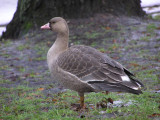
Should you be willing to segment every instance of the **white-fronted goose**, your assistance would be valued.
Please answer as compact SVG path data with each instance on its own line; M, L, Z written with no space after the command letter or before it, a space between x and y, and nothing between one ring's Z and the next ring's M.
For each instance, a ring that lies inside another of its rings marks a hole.
M57 36L56 40L52 46L49 50L47 56L47 60L49 69L53 77L66 88L76 91L79 93L81 103L81 107L85 106L84 105L84 93L89 92L109 91L112 92L126 92L135 94L139 94L142 93L141 88L144 85L136 79L135 79L134 75L130 72L118 62L112 59L105 54L100 52L93 48L88 46L80 45L71 46L70 48L68 47L69 35L69 31L68 26L66 22L63 18L59 17L54 17L46 24L41 27L41 29L46 29L51 30L55 32L57 32Z

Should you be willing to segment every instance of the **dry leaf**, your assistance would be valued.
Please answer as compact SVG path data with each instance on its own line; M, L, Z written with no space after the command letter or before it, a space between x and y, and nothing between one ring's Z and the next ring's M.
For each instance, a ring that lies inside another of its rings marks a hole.
M160 116L160 113L153 113L153 114L148 117L155 117Z
M136 67L141 66L139 64L135 63L130 63L130 66Z
M52 99L53 102L57 102L59 100L56 99Z
M41 91L45 90L43 89L45 88L39 88L36 90Z
M105 29L108 30L112 29L111 28L107 26Z
M115 39L113 39L113 43L117 43L117 40Z

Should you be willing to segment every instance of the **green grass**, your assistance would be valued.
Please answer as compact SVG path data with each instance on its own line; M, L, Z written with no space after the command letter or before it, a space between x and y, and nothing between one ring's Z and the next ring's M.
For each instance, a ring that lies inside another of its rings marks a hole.
M151 36L143 36L145 37L141 37L139 40L147 42L149 42L151 38Z
M28 44L24 44L26 45L19 45L17 48L17 50L22 51L25 49L29 49L30 48Z
M38 57L32 59L38 61L46 60L46 56L42 56Z
M149 32L155 32L153 31L157 28L155 24L153 22L152 24L148 24L146 29L148 33Z
M35 120L47 120L54 119L67 120L65 119L71 120L80 119L81 115L83 115L86 117L83 119L93 119L90 117L101 119L104 117L100 114L101 110L105 112L105 114L110 113L115 113L117 117L115 118L110 118L113 119L117 119L115 120L124 119L128 120L131 119L139 119L137 120L145 119L149 119L149 115L150 116L155 113L160 113L158 106L159 106L159 94L157 93L153 93L147 92L147 91L140 95L132 95L130 94L120 95L116 93L110 93L109 95L105 95L105 94L101 92L99 93L94 93L86 94L85 97L85 102L88 108L88 111L78 112L71 109L71 104L74 103L78 103L79 99L76 92L71 91L69 90L66 92L58 94L54 94L53 97L46 97L42 92L41 88L35 89L24 86L19 86L15 88L5 88L1 87L0 90L1 97L0 102L1 105L0 110L0 119L9 120L24 120L28 119ZM127 106L118 107L102 108L96 108L96 104L101 101L105 99L106 98L111 98L115 101L120 100L124 102L124 104L130 101L134 102L131 105ZM118 114L125 114L123 113L127 114L124 116ZM91 104L93 105L88 105Z
M17 66L17 69L21 72L25 72L26 70L26 68L22 66Z
M119 49L120 45L116 43L111 44L108 48L107 47L108 51L116 51L114 50Z
M86 38L90 39L94 39L98 37L99 35L100 37L100 33L96 32L91 32L93 33L87 32L85 33L86 37Z

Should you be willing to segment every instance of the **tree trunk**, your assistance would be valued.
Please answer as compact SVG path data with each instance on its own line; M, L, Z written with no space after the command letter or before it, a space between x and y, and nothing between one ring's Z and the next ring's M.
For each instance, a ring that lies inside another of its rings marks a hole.
M26 33L29 29L34 28L36 28L45 23L51 18L56 16L60 16L66 18L77 18L88 17L93 15L96 13L101 13L105 12L112 13L118 15L128 15L141 16L145 14L140 5L140 0L19 0L18 3L17 11L16 11L12 20L7 26L6 32L2 33L2 38L16 38Z

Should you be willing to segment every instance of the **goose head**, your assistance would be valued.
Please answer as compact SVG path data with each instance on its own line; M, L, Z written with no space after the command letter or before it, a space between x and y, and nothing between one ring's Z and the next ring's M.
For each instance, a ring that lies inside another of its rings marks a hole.
M63 18L59 17L55 17L53 18L46 24L42 26L41 27L42 30L52 30L54 32L61 33L65 34L63 33L68 33L69 35L68 30L69 32L67 23Z

